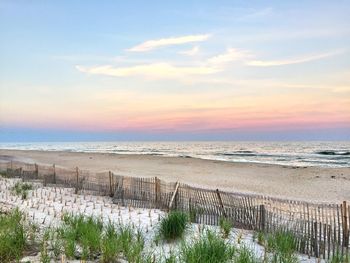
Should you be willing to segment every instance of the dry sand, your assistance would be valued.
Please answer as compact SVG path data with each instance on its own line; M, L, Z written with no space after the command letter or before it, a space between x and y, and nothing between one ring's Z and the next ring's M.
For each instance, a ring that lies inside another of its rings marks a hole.
M176 157L164 157L148 155L125 155L101 153L89 153L34 151L8 150L0 150L0 160L15 160L27 162L35 162L41 164L54 164L64 167L72 168L77 166L81 169L85 169L95 172L110 170L119 175L141 177L152 177L156 176L167 181L181 181L193 185L239 192L252 193L257 193L272 196L321 202L340 202L344 200L350 200L350 168L297 167L254 163L239 163Z

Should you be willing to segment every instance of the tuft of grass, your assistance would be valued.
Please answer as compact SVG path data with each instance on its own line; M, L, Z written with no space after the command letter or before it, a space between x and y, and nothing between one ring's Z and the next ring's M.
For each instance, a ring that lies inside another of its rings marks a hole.
M207 230L206 233L197 240L189 244L183 243L180 250L181 258L185 263L223 263L230 262L233 260L235 252L235 247L231 245L214 232Z
M182 237L184 234L187 228L189 223L189 219L187 215L187 214L184 213L179 211L173 211L169 213L163 218L161 220L159 228L159 236L163 239L167 241L171 241Z
M236 263L258 263L262 261L258 258L256 256L254 252L245 246L242 246L237 252L234 261Z
M0 171L0 176L6 178L10 178L11 176L6 172L8 171Z
M121 249L120 248L120 243L115 226L111 223L109 223L106 227L105 232L102 238L101 243L101 262L105 263L112 262L116 262L116 259Z
M265 243L265 236L264 232L260 231L257 233L257 240L258 244L262 245L262 247Z
M142 262L142 254L144 247L144 238L140 230L139 230L135 233L133 229L129 226L128 225L124 226L120 226L118 231L119 237L119 241L121 245L123 254L129 263L130 262Z
M50 236L50 231L48 230L46 230L43 236L43 238L40 247L40 262L43 263L50 263L50 256L48 250L48 243Z
M58 238L62 240L63 246L63 250L67 258L71 259L75 258L76 242L77 244L76 240L74 230L70 229L67 227L64 229L59 229L59 236Z
M128 226L120 225L118 231L119 235L119 239L121 246L122 250L126 255L129 251L131 242L132 242L133 236L133 232L130 226Z
M228 238L229 235L233 226L232 222L229 220L223 217L221 217L219 223L220 229L222 233L224 238Z
M332 254L331 260L330 258L329 263L350 263L350 254L346 255L347 254L343 254L338 250L333 256Z
M28 191L33 189L33 188L32 184L26 183L18 182L13 186L12 190L15 194L22 197L22 199L26 199L28 195Z
M61 254L62 254L63 250L63 241L58 237L58 233L59 234L57 230L53 230L55 231L52 231L51 239L50 239L52 251L55 258L56 259L58 259Z
M166 257L165 258L165 263L175 263L177 262L177 258L174 252L172 251L170 251L168 256Z
M62 239L64 254L70 259L93 260L98 260L103 263L110 262L118 262L119 257L123 257L129 262L133 263L144 262L144 257L143 253L144 247L144 237L140 230L135 231L135 229L128 225L122 225L115 227L111 222L104 226L101 221L92 217L85 217L82 215L73 215L65 214L62 219L64 224L57 230L58 234L58 239Z
M296 246L296 241L295 237L293 233L289 231L279 230L271 234L268 234L266 240L266 250L271 253L271 263L290 263L299 262L295 254Z
M65 253L68 258L74 258L76 253L76 248L78 244L82 249L81 255L81 259L85 260L90 259L95 259L98 254L100 250L100 239L102 234L103 226L102 222L100 220L93 217L85 217L82 215L67 215L67 214L63 216L64 226L59 230L60 236L63 240Z
M23 221L23 217L19 210L15 209L8 214L0 214L0 262L10 262L15 260L19 260L25 248L27 240L25 229Z

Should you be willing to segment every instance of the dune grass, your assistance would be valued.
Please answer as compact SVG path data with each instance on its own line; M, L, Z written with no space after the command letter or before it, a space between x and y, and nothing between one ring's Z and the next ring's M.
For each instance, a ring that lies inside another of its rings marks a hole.
M119 225L117 236L118 234L119 241L121 244L122 249L121 251L124 256L127 260L129 262L142 262L142 254L144 247L144 238L140 230L139 230L135 233L133 229L129 226L127 225L125 226L121 225L120 227Z
M103 225L101 221L92 217L86 217L82 215L77 215L75 216L67 214L63 216L63 226L57 231L60 233L59 237L62 238L64 245L64 249L66 256L70 258L74 258L76 254L76 249L78 244L82 248L81 256L82 260L95 259L100 249L100 239L102 235Z
M207 230L199 239L193 242L187 243L183 243L181 249L181 262L190 263L219 263L232 262L235 254L235 247L223 239L216 233L212 231Z
M8 214L0 214L0 262L10 262L16 260L20 258L26 246L27 242L27 238L24 224L23 223L23 217L21 213L17 210L13 210Z
M20 182L18 182L13 186L12 190L16 195L21 196L22 199L26 199L28 195L28 191L33 189L33 188L32 184Z
M350 263L350 254L347 255L345 254L342 255L340 251L336 251L336 252L331 258L329 261L329 263Z
M172 241L179 238L183 237L187 228L189 224L189 219L187 214L179 211L173 211L169 213L161 220L159 228L159 235L161 239L168 241Z
M240 263L297 263L298 259L295 252L296 248L296 239L291 232L280 230L268 234L261 232L256 233L255 238L266 250L265 258L259 258L256 253L243 243L235 243L227 238L231 230L232 225L220 220L220 230L209 230L205 228L199 232L199 236L183 239L188 223L188 215L178 212L171 212L159 222L159 231L170 240L179 239L174 249L163 254L159 254L153 250L145 250L145 240L142 232L134 226L128 225L116 225L111 222L105 224L98 218L91 216L64 214L61 225L57 229L48 228L43 234L40 244L35 243L40 252L40 262L51 262L59 259L62 254L66 255L68 259L107 263L120 262L121 258L130 263L162 262L169 263L181 262L186 263L223 263L227 262ZM31 238L31 232L39 230L36 226L27 227L21 214L17 209L7 214L0 214L0 262L17 262L23 255L24 251L27 253ZM327 263L350 263L346 256L338 252Z
M43 236L40 246L40 262L43 263L50 263L51 261L51 259L49 253L48 243L50 236L50 231L48 230L46 230Z
M110 262L115 262L119 252L121 251L120 245L121 243L117 235L117 231L114 225L110 223L106 226L105 232L102 237L101 242L101 262L105 263Z
M6 172L8 171L0 171L0 176L6 178L10 178L11 176Z
M221 217L219 223L220 229L224 238L228 238L229 234L230 234L231 230L233 227L233 225L231 221L223 217Z
M77 215L71 215L67 214L63 216L63 224L56 230L57 234L51 241L51 247L53 251L56 251L55 256L62 252L70 259L93 260L97 259L101 262L117 262L121 257L126 259L129 262L143 262L144 238L142 232L128 225L124 225L114 226L111 222L105 225L98 219L91 216ZM54 244L56 244L56 249Z
M257 257L254 252L247 247L245 246L241 246L236 252L234 260L235 263L258 263L263 261Z
M295 254L296 246L296 241L295 237L293 233L289 231L277 230L276 232L266 235L265 248L270 254L270 263L290 263L299 262Z

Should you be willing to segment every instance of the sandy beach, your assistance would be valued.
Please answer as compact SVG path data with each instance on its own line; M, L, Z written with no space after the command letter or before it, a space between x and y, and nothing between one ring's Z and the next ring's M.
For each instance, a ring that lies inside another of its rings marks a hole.
M166 157L147 155L125 155L101 153L83 153L71 152L6 150L0 149L0 160L6 161L15 160L25 162L35 162L39 164L55 164L63 167L72 168L77 166L81 169L85 169L95 172L106 171L110 170L119 175L141 177L152 177L156 176L167 181L179 181L208 188L217 188L231 191L262 194L271 196L320 202L340 202L344 200L350 200L350 168L297 167L267 164L249 163L240 163L206 160L192 158Z

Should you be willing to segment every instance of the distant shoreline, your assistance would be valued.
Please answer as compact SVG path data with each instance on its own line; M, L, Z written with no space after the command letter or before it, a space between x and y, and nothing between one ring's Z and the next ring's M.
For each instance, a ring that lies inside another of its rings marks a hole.
M244 161L218 160L210 159L188 156L171 156L159 154L151 154L147 153L141 154L142 153L137 154L133 153L128 154L115 152L116 153L104 152L93 152L75 151L65 150L67 151L55 150L22 150L4 149L0 148L0 154L2 151L19 152L26 152L41 153L45 152L52 153L65 153L88 154L97 154L114 156L123 157L121 158L129 157L133 157L135 158L145 156L149 156L163 158L170 158L189 159L193 159L207 161L216 162L231 163L243 165L247 164L258 165L275 166L279 166L283 168L289 168L296 169L312 167L314 166L303 166L284 164L280 164L268 163L253 161ZM26 159L19 158L14 155L8 156L4 155L0 155L0 161L19 161L21 162L30 161L30 163L35 163L35 161ZM337 168L331 167L327 167L330 169L335 169ZM46 162L42 164L47 164Z
M278 165L292 167L350 167L350 142L248 142L192 142L187 142L72 142L12 143L0 143L0 149L17 150L33 150L75 152L96 153L111 153L117 155L145 155L171 157L192 158L239 163L266 164Z
M24 150L8 150L0 149L0 160L8 161L12 159L25 162L36 162L42 164L55 164L59 166L70 168L77 167L95 172L106 171L110 170L119 175L141 177L157 177L169 181L179 181L194 185L236 192L262 194L275 197L308 200L318 202L339 202L345 200L350 200L350 168L332 168L312 167L298 168L291 166L286 166L270 164L227 162L192 158L170 157L146 155L125 155L106 153L84 153L80 152Z

